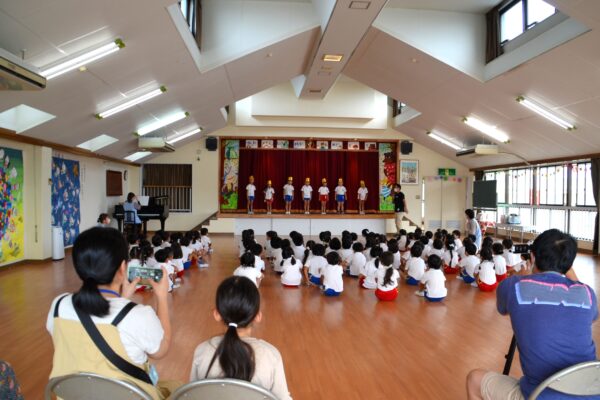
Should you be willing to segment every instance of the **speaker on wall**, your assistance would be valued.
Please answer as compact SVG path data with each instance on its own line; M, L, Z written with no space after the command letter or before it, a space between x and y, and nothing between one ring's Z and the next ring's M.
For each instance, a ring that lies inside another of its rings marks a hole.
M216 151L218 147L218 138L216 137L207 137L205 142L205 146L208 151Z
M401 154L406 155L410 154L412 152L413 148L413 143L409 141L402 141L400 144L400 146Z

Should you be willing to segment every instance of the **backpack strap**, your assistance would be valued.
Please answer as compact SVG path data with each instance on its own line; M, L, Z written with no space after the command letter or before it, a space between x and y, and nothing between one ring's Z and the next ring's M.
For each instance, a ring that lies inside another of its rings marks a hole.
M53 315L55 319L56 318L59 316L59 306L62 300L70 294L65 294L57 300L54 310L54 311Z
M137 304L133 302L129 302L118 314L110 324L116 327L128 314Z
M103 337L89 315L74 306L77 315L89 336L97 347L107 360L120 370L128 375L145 383L153 385L148 373L144 370L126 360L117 354L110 346Z

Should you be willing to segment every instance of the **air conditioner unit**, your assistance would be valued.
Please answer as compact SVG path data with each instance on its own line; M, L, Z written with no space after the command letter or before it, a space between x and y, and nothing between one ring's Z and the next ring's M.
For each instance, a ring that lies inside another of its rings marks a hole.
M465 156L473 154L478 155L493 155L498 154L499 150L497 145L478 144L474 147L459 151L456 154L457 157L461 156Z
M36 72L36 68L27 64L9 52L3 49L0 49L0 90L12 90L16 91L31 90L40 90L46 88L46 78Z
M165 138L161 137L140 137L138 140L138 147L144 151L157 152L171 152L175 151L175 147L166 142Z

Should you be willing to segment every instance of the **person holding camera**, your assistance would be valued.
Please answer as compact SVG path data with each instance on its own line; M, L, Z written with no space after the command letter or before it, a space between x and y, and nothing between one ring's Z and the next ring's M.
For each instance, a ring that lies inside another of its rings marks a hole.
M94 373L105 377L133 382L155 399L165 399L178 384L174 382L158 382L158 376L154 367L148 364L148 358L160 359L166 356L171 340L171 330L167 294L169 288L168 275L164 267L162 278L159 282L149 281L157 300L156 312L152 307L133 303L129 299L133 294L140 277L129 282L127 274L128 245L116 229L95 227L81 233L75 241L72 252L73 264L83 286L75 293L59 295L53 302L48 315L46 327L52 338L54 346L53 366L50 378L83 372Z
M471 371L467 378L467 391L469 399L526 399L539 384L551 375L565 368L583 362L596 360L596 350L592 335L592 324L598 317L597 301L594 292L589 286L579 282L571 268L577 252L577 243L573 237L556 229L552 229L544 232L536 238L530 249L533 275L513 276L502 281L497 289L497 308L500 314L509 315L519 351L520 361L524 376L519 379L493 372L479 369ZM547 388L542 392L540 399L562 399L573 398Z

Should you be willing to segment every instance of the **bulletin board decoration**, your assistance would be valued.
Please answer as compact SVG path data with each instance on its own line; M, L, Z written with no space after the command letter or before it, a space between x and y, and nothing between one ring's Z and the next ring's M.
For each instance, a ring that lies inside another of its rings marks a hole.
M4 147L0 147L0 231L1 235L0 244L0 264L8 263L22 259L24 256L24 230L23 197L24 172L23 157L22 151Z
M379 211L394 211L393 194L393 186L397 181L397 168L396 147L395 143L378 143L379 159Z
M220 196L220 208L224 210L236 210L238 207L238 192L239 170L239 160L240 140L225 140L223 146L223 172L221 181Z
M53 157L52 162L52 169L51 222L52 226L60 226L63 230L63 241L65 246L69 246L73 244L79 233L80 217L80 165L78 161L65 159L57 157Z

